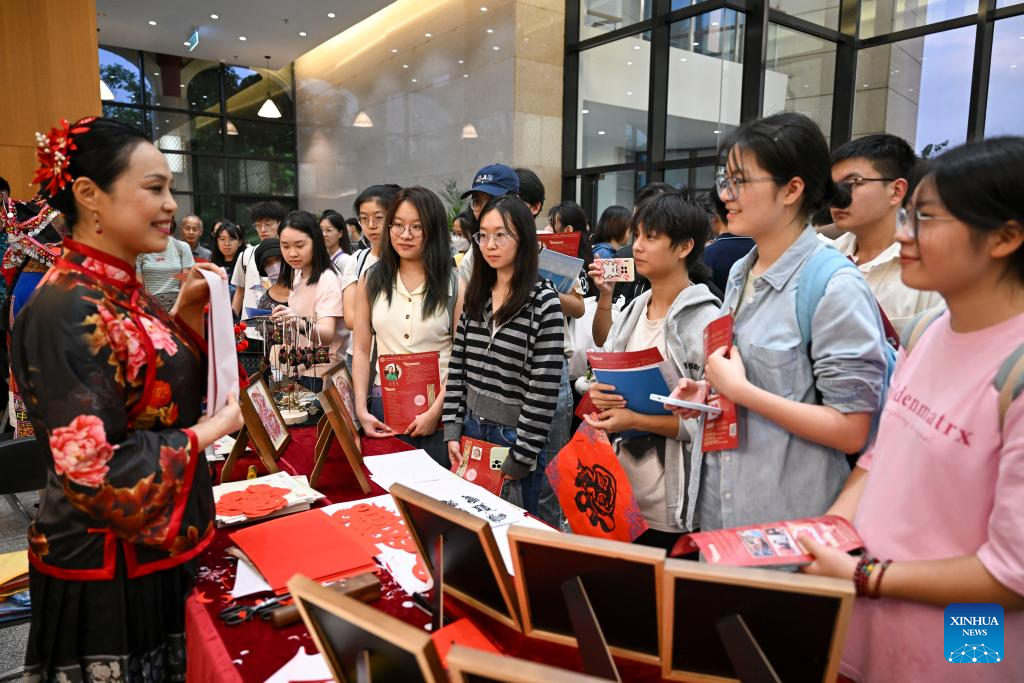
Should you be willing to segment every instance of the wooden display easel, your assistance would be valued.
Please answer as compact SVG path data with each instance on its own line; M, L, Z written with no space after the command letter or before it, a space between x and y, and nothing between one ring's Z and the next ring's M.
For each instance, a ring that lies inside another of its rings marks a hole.
M344 404L336 395L333 385L325 382L324 389L318 396L324 415L317 425L317 439L314 451L314 464L309 483L315 488L327 458L333 435L340 445L351 470L364 494L370 493L371 488L362 466L362 458L358 443L358 434L354 432Z
M291 441L292 437L276 405L271 399L269 403L278 422L285 431L285 439L276 447L263 424L250 396L249 391L262 391L267 397L271 396L263 378L256 378L254 382L240 392L239 401L244 423L236 438L235 444L226 459L221 471L220 483L232 481L231 476L235 464L251 444L259 459L268 472L273 473L280 470L276 463Z

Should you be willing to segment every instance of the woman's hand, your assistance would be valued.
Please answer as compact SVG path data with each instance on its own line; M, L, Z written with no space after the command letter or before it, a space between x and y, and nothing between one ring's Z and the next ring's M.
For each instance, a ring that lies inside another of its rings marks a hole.
M596 259L588 266L588 275L600 292L606 294L612 294L614 289L614 283L606 282L603 277L603 267Z
M624 408L613 408L615 409L605 410L595 415L585 415L584 420L591 426L609 433L621 433L629 430L635 428L638 422L638 414L631 410Z
M814 560L811 564L801 567L801 571L808 574L826 576L852 580L859 560L845 552L817 542L810 538L805 534L801 534L796 540L803 548L805 552L814 556Z
M671 393L669 397L690 402L704 404L707 398L708 388L706 381L696 381L685 377L678 380L676 388ZM700 411L664 404L665 408L670 410L673 415L685 419L695 419L700 416Z
M592 402L597 409L603 411L620 408L625 408L626 404L626 400L620 395L612 393L616 388L611 385L596 382L590 385L589 391Z
M455 467L457 467L461 464L462 458L460 444L457 440L447 441L448 453L451 464Z
M287 305L278 304L273 308L270 316L272 320L278 320L289 317L293 317L292 313Z
M440 412L431 407L430 409L416 416L405 431L405 434L412 437L422 437L431 435L436 431L440 416Z
M745 390L751 386L746 376L745 367L738 349L733 345L727 358L725 346L715 350L707 360L705 370L705 378L719 393L737 404L743 405L742 396Z
M227 277L224 270L212 263L205 262L193 265L188 271L182 283L174 308L173 313L180 313L183 309L204 307L209 300L209 288L204 277L200 271L208 271L216 274L222 279L226 281Z
M394 431L375 417L366 409L357 410L357 415L359 422L363 429L365 435L371 438L382 438L394 436Z
M237 397L229 394L226 404L210 417L202 416L192 430L196 437L198 448L202 450L222 437L237 431L243 426L244 422Z

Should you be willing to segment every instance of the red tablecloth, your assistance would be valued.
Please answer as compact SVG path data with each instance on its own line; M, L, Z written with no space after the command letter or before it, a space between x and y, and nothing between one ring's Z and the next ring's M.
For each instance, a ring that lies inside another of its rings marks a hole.
M310 653L316 649L302 621L280 630L258 619L236 626L227 626L216 615L225 605L234 582L235 561L224 553L230 543L226 533L219 532L211 545L201 557L195 592L186 604L188 675L190 683L228 683L242 681L262 682L292 658L301 645ZM457 616L468 615L510 655L581 671L582 663L575 649L526 637L483 615L446 600L446 614ZM317 487L333 502L343 502L364 497L336 443ZM386 572L380 572L382 596L373 606L408 623L421 627L429 623L427 615L415 607ZM282 468L295 474L311 472L315 434L314 428L292 429L293 441L279 463ZM624 681L662 681L657 667L616 659ZM364 456L405 450L409 447L395 439L363 439ZM241 460L235 471L243 476L254 459ZM386 493L374 484L369 496Z

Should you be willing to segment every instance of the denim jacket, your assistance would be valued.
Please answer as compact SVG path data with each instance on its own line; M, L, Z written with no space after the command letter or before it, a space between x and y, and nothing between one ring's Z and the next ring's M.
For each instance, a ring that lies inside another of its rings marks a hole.
M819 249L827 248L808 226L774 265L753 280L753 296L739 303L749 272L758 259L756 247L731 270L722 310L735 312L734 342L744 361L748 380L758 387L793 401L830 406L842 413L873 413L879 408L886 367L880 332L881 322L873 294L858 271L844 268L833 275L813 317L811 348L803 348L796 313L795 295L804 263ZM698 515L701 529L718 529L823 514L836 498L850 470L842 452L803 440L765 418L741 407L738 412L739 448L704 455Z

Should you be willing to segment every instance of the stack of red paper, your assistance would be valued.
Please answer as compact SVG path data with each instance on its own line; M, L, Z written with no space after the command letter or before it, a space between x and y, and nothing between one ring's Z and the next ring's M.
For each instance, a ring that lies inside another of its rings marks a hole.
M289 489L271 486L264 484L253 484L243 490L224 493L216 503L217 514L223 516L244 516L251 518L263 516L283 508L287 503L285 496L289 493Z
M230 537L249 558L276 593L286 593L286 583L295 574L301 574L322 582L344 578L375 570L376 566L364 543L318 509L275 519L231 533Z

